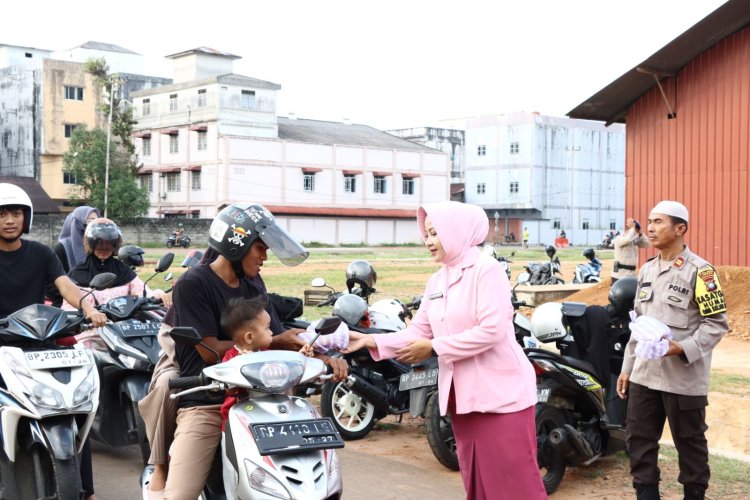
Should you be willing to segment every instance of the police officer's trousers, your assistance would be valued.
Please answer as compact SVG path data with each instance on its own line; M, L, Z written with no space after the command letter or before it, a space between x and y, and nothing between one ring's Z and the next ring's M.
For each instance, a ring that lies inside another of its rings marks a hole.
M665 420L668 420L673 440L678 453L680 473L678 479L679 483L706 489L709 481L708 448L705 433L708 427L705 423L705 408L707 404L707 396L687 396L653 390L641 385L631 382L628 389L627 408L627 442L631 465L631 474L635 484L658 484L660 479L660 471L657 464L659 447L658 442L663 432Z

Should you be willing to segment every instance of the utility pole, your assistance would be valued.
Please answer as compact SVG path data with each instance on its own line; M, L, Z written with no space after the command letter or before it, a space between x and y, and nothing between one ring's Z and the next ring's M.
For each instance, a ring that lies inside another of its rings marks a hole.
M104 215L106 219L108 216L108 193L109 179L110 157L110 147L111 133L113 109L113 98L117 83L119 83L119 75L113 75L110 77L109 108L108 118L107 137L105 167Z

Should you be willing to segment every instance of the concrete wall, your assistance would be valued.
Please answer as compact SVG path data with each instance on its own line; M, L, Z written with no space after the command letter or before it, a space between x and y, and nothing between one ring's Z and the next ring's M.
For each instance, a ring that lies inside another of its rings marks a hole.
M0 175L14 175L39 178L39 156L42 138L41 93L41 70L24 69L21 65L0 69L0 127Z

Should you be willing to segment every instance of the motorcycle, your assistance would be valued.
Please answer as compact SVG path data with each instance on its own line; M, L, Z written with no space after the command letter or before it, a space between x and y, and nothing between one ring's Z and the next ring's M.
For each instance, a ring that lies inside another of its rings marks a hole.
M613 249L614 247L613 240L616 235L608 234L603 238L601 243L597 244L597 249L601 250L604 249Z
M532 317L532 332L539 341L545 343L555 342L560 354L544 349L524 349L537 375L538 402L535 409L539 465L547 493L554 492L563 478L566 465L588 465L600 457L612 454L625 448L625 406L614 391L630 333L627 320L613 322L607 309L600 306L589 306L581 303L566 302L562 304L548 303L538 307ZM551 317L557 326L545 329L543 325Z
M191 238L188 236L183 234L180 238L178 243L176 243L177 239L177 234L173 231L167 239L166 244L167 248L172 248L175 246L179 246L185 248L189 248L191 244Z
M0 456L0 490L2 498L19 499L55 498L61 500L79 500L83 494L79 470L79 457L97 410L100 384L92 355L88 350L73 346L67 347L58 344L55 340L77 333L84 321L81 311L67 311L47 305L34 304L17 311L0 321L0 373L4 387L1 392L0 414L2 449ZM106 288L116 276L110 273L104 273L92 278L91 288Z
M287 395L288 390L301 383L320 382L330 378L322 361L291 351L268 350L240 355L226 362L204 368L201 375L170 380L170 388L183 390L172 398L199 391L226 391L230 389L242 389L247 391L230 410L223 435L223 445L217 452L217 457L201 498L205 500L235 498L241 500L275 498L339 499L343 491L342 476L336 449L344 447L344 442L330 418L321 417L315 407L306 399ZM184 345L200 345L210 350L201 340L200 335L191 327L176 327L170 332L175 341ZM342 322L337 318L326 318L317 325L316 334L332 334ZM142 488L148 488L142 477Z
M598 283L601 281L600 274L602 266L601 262L594 254L593 249L587 249L584 253L588 260L588 262L584 264L579 264L576 266L573 283ZM588 255L587 252L591 252Z
M532 262L528 262L525 268L530 278L524 284L531 285L545 285L564 284L565 282L561 277L557 277L556 274L562 275L559 257L555 257L556 251L555 247L550 245L545 248L550 261L545 263Z
M153 371L162 353L157 337L166 310L159 299L146 297L145 286L143 296L139 297L128 295L111 299L107 303L97 306L98 310L106 315L109 322L97 332L107 347L106 351L92 349L101 384L99 406L91 430L92 438L113 447L129 446L135 444L139 446L145 465L150 455L150 448L146 434L145 424L139 410L138 402L146 396ZM169 268L175 255L168 253L161 257L153 274L146 283Z
M511 277L511 272L509 264L513 262L504 256L499 256L495 251L494 246L486 244L482 247L482 251L486 254L496 259L501 265L507 276L510 281ZM512 257L516 254L513 250L509 256Z

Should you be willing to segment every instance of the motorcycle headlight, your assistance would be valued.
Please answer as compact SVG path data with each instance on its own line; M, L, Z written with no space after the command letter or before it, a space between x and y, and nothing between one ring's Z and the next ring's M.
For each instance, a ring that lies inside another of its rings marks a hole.
M276 498L285 499L291 499L291 496L282 483L267 471L253 463L251 460L245 459L244 461L246 473L251 487L256 490L267 494Z
M100 336L111 349L119 354L130 356L142 361L148 362L149 360L146 354L124 342L119 336L114 333L107 327L104 327L99 329Z
M76 389L74 393L73 402L74 407L77 407L90 401L95 388L94 381L95 381L92 367L88 371L86 376Z
M62 396L60 392L53 388L40 383L34 382L30 391L29 398L35 405L46 408L53 409L60 409L66 407Z
M258 389L276 393L282 393L298 384L304 373L304 361L289 361L274 361L250 363L243 366L240 371L244 377Z

